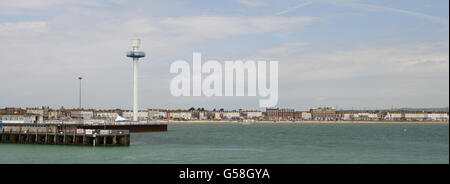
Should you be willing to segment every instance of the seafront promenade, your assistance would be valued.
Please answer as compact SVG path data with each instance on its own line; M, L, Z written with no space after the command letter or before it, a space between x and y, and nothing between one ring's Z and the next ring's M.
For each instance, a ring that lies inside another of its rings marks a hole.
M171 120L167 121L154 121L158 123L173 124L449 124L449 122L447 121L344 121L340 120L336 121L315 121L311 120L305 121L231 121L219 120L215 121L207 120L198 120L182 121L178 121Z

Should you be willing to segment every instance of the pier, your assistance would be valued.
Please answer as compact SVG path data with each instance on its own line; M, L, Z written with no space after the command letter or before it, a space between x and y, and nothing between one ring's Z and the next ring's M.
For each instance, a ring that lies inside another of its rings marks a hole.
M95 146L130 146L130 135L129 130L116 130L94 129L87 129L65 130L60 131L56 129L50 129L47 127L44 128L40 127L26 127L29 129L22 129L22 127L3 127L0 133L0 143L34 144L64 145L72 145Z

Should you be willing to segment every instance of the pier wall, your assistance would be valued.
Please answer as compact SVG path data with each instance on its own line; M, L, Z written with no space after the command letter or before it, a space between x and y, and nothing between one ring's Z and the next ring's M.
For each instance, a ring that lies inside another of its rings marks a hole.
M28 127L6 126L3 125L2 129L0 132L0 143L34 144L66 145L73 145L96 146L130 146L130 134L128 130L115 130L85 129L69 130L59 131L58 129L47 127L36 127L32 126Z

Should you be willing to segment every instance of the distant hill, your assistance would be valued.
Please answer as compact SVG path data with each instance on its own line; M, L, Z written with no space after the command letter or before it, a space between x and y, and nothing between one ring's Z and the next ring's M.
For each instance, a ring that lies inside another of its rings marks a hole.
M406 108L398 108L390 109L386 109L376 110L379 111L383 112L392 111L412 111L417 112L417 111L434 112L449 112L449 107L433 108L410 108L404 107ZM354 111L356 112L361 111L375 111L373 110L360 110L362 109L354 110L342 110L342 109L338 111L345 111L349 112Z
M396 110L411 111L427 111L425 112L434 111L445 112L449 112L449 107L444 107L442 108L403 108L393 109Z

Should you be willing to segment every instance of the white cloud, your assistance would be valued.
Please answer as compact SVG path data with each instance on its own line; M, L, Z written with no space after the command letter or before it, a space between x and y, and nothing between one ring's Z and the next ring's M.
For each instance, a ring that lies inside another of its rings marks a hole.
M337 104L348 107L352 105L367 107L372 107L393 104L401 104L405 106L427 107L434 106L448 106L449 80L449 51L448 40L437 43L415 43L384 46L362 46L349 49L326 52L307 53L302 52L308 45L304 43L285 43L277 47L263 50L250 59L271 58L279 61L280 104L291 104L295 107L296 101L313 105L332 105ZM319 100L323 96L327 97L328 104L324 104Z
M14 22L0 23L0 34L4 36L7 35L15 34L34 33L38 33L47 30L47 22L43 21L38 21L34 22Z
M419 12L384 6L368 4L366 3L359 3L358 1L354 0L317 0L313 1L309 0L305 0L305 1L294 6L286 9L275 14L278 15L282 15L304 7L310 5L314 2L315 3L321 3L330 4L358 9L374 12L390 12L402 14L416 17L427 20L444 25L448 25L449 20L448 19Z
M349 3L343 5L346 6L354 8L363 9L368 11L387 12L393 12L413 16L431 21L437 23L445 25L448 25L448 19L443 18L426 14L418 12L406 10L395 8L380 6L368 4L356 3Z
M195 17L169 18L162 19L160 23L169 31L178 35L185 36L189 36L198 39L223 38L228 36L248 34L261 34L273 32L299 30L303 28L318 18L311 17L289 17L267 16L252 17L242 16L199 16Z
M142 49L148 54L141 66L142 91L143 106L151 107L155 104L160 104L170 107L174 104L180 104L180 100L167 95L170 78L167 67L173 61L164 58L178 57L191 49L196 49L210 42L242 35L284 35L281 39L269 36L270 41L262 41L263 44L282 41L293 38L285 35L304 29L319 19L315 17L295 16L254 16L224 15L191 15L166 17L156 17L143 10L137 11L126 9L102 9L97 7L106 5L95 1L54 1L50 0L34 1L1 1L0 6L0 15L6 11L23 12L38 8L37 18L43 21L0 22L0 78L4 78L0 92L0 106L9 105L13 106L30 104L41 105L45 104L68 105L77 103L76 99L77 75L83 75L86 79L86 102L97 107L127 107L130 103L131 89L131 65L124 55L129 49L129 39L136 37L143 39ZM305 42L282 43L279 47L265 49L254 55L259 59L274 59L280 61L280 106L290 102L300 105L315 105L295 100L320 99L325 96L327 102L346 96L364 96L370 100L374 96L380 99L388 99L394 96L407 101L428 95L432 100L429 104L435 104L448 103L448 41L435 44L423 43L383 46L372 46L358 47L351 50L337 50L327 53L314 53ZM234 106L236 101L227 99L219 102L223 105ZM182 102L189 104L201 101L207 103L205 99L188 99ZM362 89L375 78L377 83L364 89ZM296 40L301 40L303 35L296 33ZM222 49L219 41L214 43L218 49ZM405 77L417 80L416 82L407 81ZM425 100L415 104L427 104ZM110 3L124 3L119 0ZM410 95L406 91L401 88L410 90ZM116 86L125 86L118 90ZM223 53L223 58L230 57ZM59 6L71 4L75 6ZM52 7L54 11L46 11ZM34 15L30 13L22 17Z
M279 58L280 54L284 55L285 56L289 55L290 56L299 55L299 52L307 50L309 48L307 43L299 42L286 42L288 43L283 43L280 45L276 47L268 48L260 51L258 55L259 55L266 58Z
M126 86L131 83L131 66L124 53L130 49L129 39L139 36L143 41L142 48L148 55L141 66L142 90L149 93L142 95L142 99L150 99L142 104L165 104L159 99L168 98L164 92L169 87L164 85L170 78L169 72L165 70L172 60L165 60L160 58L179 56L181 49L189 50L194 45L238 35L277 33L289 32L295 30L301 30L316 19L312 17L278 17L270 16L264 17L242 16L199 16L163 18L159 17L144 17L137 19L132 16L111 15L107 12L97 12L94 17L90 11L78 11L65 14L46 21L27 22L9 22L0 24L0 78L9 78L2 85L0 92L0 105L23 106L48 104L57 106L66 104L65 106L75 103L76 93L73 89L78 75L85 77L86 93L86 105L90 104L96 107L126 107L129 103L127 96L129 96L127 88L116 89L116 86ZM145 84L158 84L158 88ZM111 103L111 99L117 100ZM145 78L146 72L149 77Z
M37 8L48 7L54 5L67 4L65 3L73 2L73 0L12 0L14 1L8 0L0 0L0 7L5 8Z
M257 7L266 5L265 3L260 0L235 0L239 3L246 6L251 7Z
M304 43L294 43L284 44L278 47L261 51L259 57L279 58L281 66L284 63L289 66L282 70L289 76L296 72L299 80L335 79L342 78L368 76L374 76L393 75L415 77L421 77L429 75L448 75L449 55L447 42L442 42L438 44L424 43L407 44L388 46L367 46L354 48L350 50L337 50L330 53L315 53L307 54L292 52L306 49ZM388 80L395 80L395 77Z
M282 15L290 12L295 10L309 5L312 4L312 1L305 1L305 2L298 4L292 7L290 7L284 10L277 13L275 14L278 15Z

